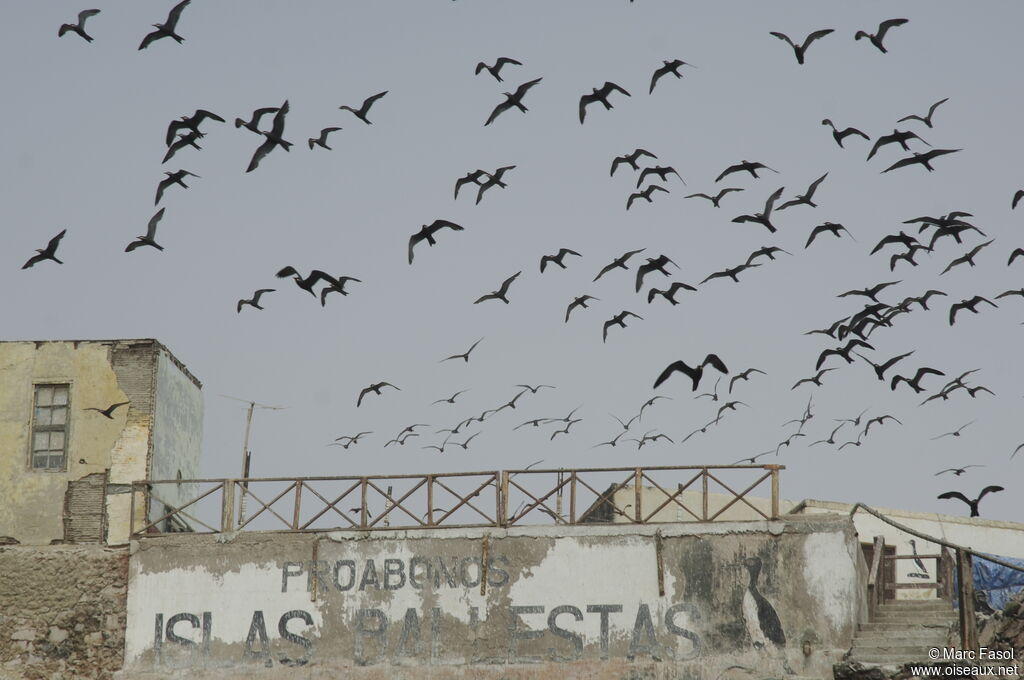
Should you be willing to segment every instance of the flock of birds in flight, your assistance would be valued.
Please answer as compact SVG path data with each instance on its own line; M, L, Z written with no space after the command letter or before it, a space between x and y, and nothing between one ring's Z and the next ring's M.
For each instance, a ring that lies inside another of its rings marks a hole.
M947 375L947 367L915 366L902 375L895 365L910 366L913 349L877 363L862 351L876 351L870 340L874 333L890 327L914 310L929 311L933 298L949 296L937 288L889 302L878 299L903 281L895 279L836 294L838 298L860 298L864 306L805 334L825 336L836 344L822 350L815 363L815 375L798 380L790 389L822 386L826 374L843 368L836 360L852 366L858 359L872 368L876 378L894 392L904 384L917 394L932 391L919 405L947 399L961 390L971 398L993 391L968 379L981 369L966 370L936 389L921 384ZM906 228L882 237L869 252L889 257L889 269L920 266L915 257L922 253L933 255L950 242L960 245L974 234L987 238L964 211L905 219ZM719 394L719 383L731 372L721 357L709 352L700 362L681 358L670 363L654 378L652 388L657 389L680 373L687 378L692 392L698 392L707 367L719 375L712 391L695 395L720 405L706 424L681 438L679 444L718 425L729 413L750 405L730 398L738 381L747 382L769 372L753 366L730 375L726 395ZM911 114L898 119L892 132L876 136L865 158L868 163L888 146L896 145L911 155L892 161L881 174L917 165L932 173L935 160L961 150L935 147L925 152L911 151L910 144L932 146L908 126L918 124L933 131L936 112L949 98L933 103L923 115ZM626 165L637 175L635 189L626 200L627 212L640 200L653 203L656 192L669 193L668 182L687 183L672 165L662 165L656 153L638 148L612 159L609 174L612 178ZM695 284L673 279L665 288L650 287L645 296L649 306L660 297L673 307L680 304L677 295L694 292L718 278L740 284L740 275L793 253L768 244L751 252L743 262L712 272ZM289 102L254 110L248 120L236 118L233 125L263 138L244 172L253 172L277 147L289 151L293 143L284 138ZM763 227L770 235L779 231L783 210L817 208L816 195L830 174L826 172L809 183L805 191L786 198L785 186L770 191L761 211L735 216L731 222ZM445 438L422 447L443 453L452 446L466 450L482 429L456 440L463 430L521 405L517 402L552 386L520 384L510 399L435 432ZM686 199L702 198L720 210L729 195L747 191L750 187L718 185L727 178L732 185L743 176L756 183L779 172L763 163L744 159L725 168L714 178L715 189L687 194ZM890 413L864 419L867 409L853 418L838 418L828 437L811 442L808 446L860 447L872 428L902 422ZM224 117L200 108L169 123L165 136L166 149L163 164L187 147L200 148L201 124L226 122ZM282 267L275 275L289 279L324 305L330 292L348 295L347 283L361 283L361 279L314 269L304 276L293 266ZM652 428L640 434L631 429L657 401L672 398L657 394L644 402L627 420L612 416L621 428L611 439L595 444L594 448L633 442L637 449L660 442L677 443L669 435ZM492 187L508 188L508 176L517 166L509 165L490 170L474 169L455 181L454 200L467 185L476 189L476 205ZM448 219L436 219L409 236L406 257L411 266L424 241L430 248L466 229ZM579 98L578 117L582 125L595 103L610 111L620 98L633 96L626 89L610 80ZM986 306L998 308L997 300L1024 295L1024 288L965 298L948 306L948 325L953 326L965 310L977 314ZM526 97L544 79L539 77L523 82L496 104L482 125L489 126L513 109L527 114ZM814 417L812 397L800 416L782 426L797 425L772 449L733 463L754 465L763 456L774 455L806 435L803 428ZM176 29L189 0L182 0L171 9L166 20L144 36L138 48L142 50L165 38L183 43ZM635 266L634 293L640 293L652 274L674 279L675 262L663 253ZM511 429L551 427L546 433L550 441L570 433L581 405L563 416L529 418ZM803 66L811 46L836 32L831 28L811 32L799 43L780 31L769 34L791 46L797 63ZM870 143L872 136L856 128L837 126L830 118L821 121L841 149L850 149L853 143ZM873 34L859 29L854 40L865 39L882 53L888 53L884 42L889 31L909 23L905 18L883 20ZM808 249L825 236L857 240L843 224L826 221L810 230L803 249ZM553 264L564 270L585 257L575 249L564 247L539 259L540 276ZM483 293L471 303L510 302L510 293L524 273L520 270L505 278L495 290ZM486 73L502 84L511 67L524 67L520 60L502 56L490 64L478 62L474 74ZM619 270L630 271L631 262L647 250L640 247L615 257L598 271L591 284ZM683 67L698 68L680 59L665 60L650 77L649 96L665 76L684 77ZM161 207L148 222L146 233L127 244L126 253L145 246L163 250L156 240L156 229L166 210ZM187 190L186 179L200 177L186 169L166 173L156 188L156 205L175 184ZM22 266L24 270L47 260L62 264L56 254L67 229L56 235ZM976 266L975 258L997 240L989 239L950 259L939 277L962 265ZM609 331L645 318L625 308L601 323L602 343L609 342ZM101 13L97 8L80 11L77 23L61 25L57 35L61 37L71 32L92 43L85 22ZM371 110L389 93L384 91L366 97L359 106L338 106L369 126ZM572 298L565 309L563 323L569 323L600 299L586 292ZM980 500L987 494L1004 490L1002 486L987 486L973 499L953 490L937 498L961 500L976 517ZM384 398L385 390L401 391L394 383L382 380L360 390L355 405L360 408L368 397ZM383 444L403 446L429 424L413 422ZM307 141L309 149L331 150L327 139L342 127L329 125ZM263 311L261 300L275 288L257 288L251 296L237 301L237 313L247 306ZM339 436L332 444L349 449L374 433L365 431ZM455 406L468 388L435 400L430 406ZM468 363L482 337L465 351L439 360ZM959 477L980 464L938 471ZM89 408L110 418L113 410L125 403L116 403L105 409ZM1024 254L1018 247L1008 254L1007 267ZM959 436L970 423L932 439ZM1024 194L1024 188L1013 195L1010 208L1015 209ZM1024 447L1024 442L1011 453L1011 458ZM843 431L846 441L836 438ZM660 164L641 166L655 160Z

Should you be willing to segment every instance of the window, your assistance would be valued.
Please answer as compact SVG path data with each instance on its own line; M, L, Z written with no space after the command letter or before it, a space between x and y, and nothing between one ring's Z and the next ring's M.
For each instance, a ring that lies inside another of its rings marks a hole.
M63 471L65 466L67 443L69 403L69 384L42 384L35 386L34 407L32 429L31 456L31 468L38 470L48 470Z

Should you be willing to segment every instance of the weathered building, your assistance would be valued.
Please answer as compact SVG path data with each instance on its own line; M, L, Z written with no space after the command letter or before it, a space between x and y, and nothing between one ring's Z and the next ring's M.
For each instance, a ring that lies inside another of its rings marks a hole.
M202 419L202 400L199 381L158 341L140 340L28 341L0 342L0 499L0 542L38 545L57 543L127 544L132 505L129 483L144 479L188 479L198 477ZM186 488L167 488L161 502L172 506L191 491ZM147 508L136 502L134 512L159 518L163 504Z

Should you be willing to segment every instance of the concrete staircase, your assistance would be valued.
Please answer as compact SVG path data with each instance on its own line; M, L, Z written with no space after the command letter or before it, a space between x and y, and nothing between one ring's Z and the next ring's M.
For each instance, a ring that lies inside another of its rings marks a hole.
M898 664L921 661L928 662L928 652L929 648L946 646L948 633L957 620L956 614L948 602L939 600L893 602L880 605L871 623L861 624L855 636L849 660L869 664Z

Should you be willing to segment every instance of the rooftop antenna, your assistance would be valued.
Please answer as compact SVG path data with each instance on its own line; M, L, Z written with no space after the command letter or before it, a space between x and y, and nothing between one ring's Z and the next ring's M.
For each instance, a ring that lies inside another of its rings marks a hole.
M220 394L219 396L248 404L246 423L243 445L242 470L242 482L243 492L240 501L238 520L238 527L244 523L246 508L246 504L248 489L248 481L251 464L251 451L249 447L249 440L252 420L255 407L272 410L282 410L288 408L262 404L254 401L235 397L228 395Z

